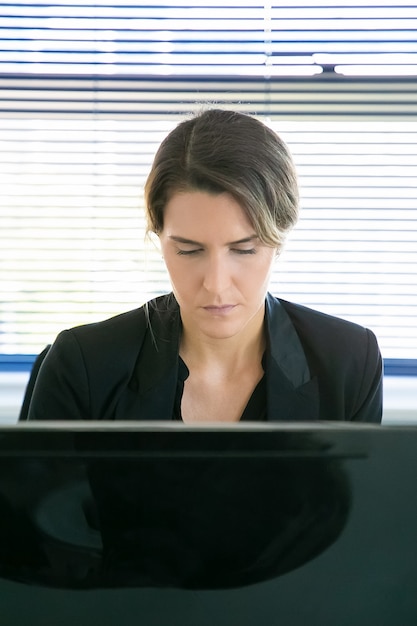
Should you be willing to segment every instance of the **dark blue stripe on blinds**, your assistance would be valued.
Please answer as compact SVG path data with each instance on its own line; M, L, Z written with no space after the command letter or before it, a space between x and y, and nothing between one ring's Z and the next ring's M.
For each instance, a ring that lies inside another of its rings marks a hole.
M29 372L33 365L35 359L37 355L29 354L16 354L6 355L0 355L0 372ZM417 377L417 359L384 359L384 376L408 376Z
M384 363L384 374L387 376L417 376L417 359L386 359Z

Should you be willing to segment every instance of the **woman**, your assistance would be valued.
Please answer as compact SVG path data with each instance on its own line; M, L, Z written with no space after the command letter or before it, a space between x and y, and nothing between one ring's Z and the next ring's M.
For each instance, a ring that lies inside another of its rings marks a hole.
M60 333L40 369L29 411L29 419L156 420L182 420L186 423L249 420L348 420L380 423L382 412L382 361L374 334L363 327L276 298L268 293L268 280L287 233L296 223L298 212L298 186L293 162L285 144L274 132L253 117L214 108L179 124L164 140L157 153L145 187L148 228L158 235L172 286L173 293L151 301L140 308L99 323L82 326Z

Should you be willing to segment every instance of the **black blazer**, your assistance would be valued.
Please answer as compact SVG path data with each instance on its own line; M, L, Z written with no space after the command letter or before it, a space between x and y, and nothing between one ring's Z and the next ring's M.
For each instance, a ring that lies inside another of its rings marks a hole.
M177 384L179 344L181 329L180 311L173 295L169 294L151 301L144 306L101 322L77 327L61 332L50 349L40 369L29 408L28 420L171 420ZM382 415L382 360L375 336L371 331L353 323L275 298L268 293L266 300L267 349L266 353L267 419L284 421L339 420L380 423Z

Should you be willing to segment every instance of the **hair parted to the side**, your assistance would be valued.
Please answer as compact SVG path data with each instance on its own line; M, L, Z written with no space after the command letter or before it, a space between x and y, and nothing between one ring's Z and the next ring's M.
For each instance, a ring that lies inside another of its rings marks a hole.
M298 182L294 164L287 146L277 134L260 121L250 115L215 108L206 110L178 124L161 143L145 185L145 199L148 232L159 234L163 230L165 206L174 193L186 191L204 191L212 194L229 193L242 206L261 241L267 245L280 248L288 231L294 226L298 218Z

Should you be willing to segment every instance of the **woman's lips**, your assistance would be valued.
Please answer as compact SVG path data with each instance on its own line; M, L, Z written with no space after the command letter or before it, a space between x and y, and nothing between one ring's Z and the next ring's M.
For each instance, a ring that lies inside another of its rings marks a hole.
M227 304L226 305L222 305L220 306L216 305L212 305L204 306L203 309L209 313L215 315L226 315L232 311L235 307L237 305Z

